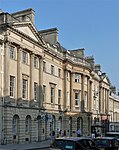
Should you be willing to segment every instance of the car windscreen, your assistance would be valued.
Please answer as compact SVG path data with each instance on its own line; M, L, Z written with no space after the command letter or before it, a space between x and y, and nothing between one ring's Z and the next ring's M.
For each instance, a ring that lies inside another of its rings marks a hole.
M61 149L71 150L75 150L76 143L74 142L76 141L64 140L57 140L53 143L52 147L58 148Z
M110 145L110 144L109 140L105 139L96 139L94 140L96 145L100 147L102 146L105 147L109 147Z
M114 137L119 138L119 134L113 133L114 134L108 133L106 133L105 136L108 137Z

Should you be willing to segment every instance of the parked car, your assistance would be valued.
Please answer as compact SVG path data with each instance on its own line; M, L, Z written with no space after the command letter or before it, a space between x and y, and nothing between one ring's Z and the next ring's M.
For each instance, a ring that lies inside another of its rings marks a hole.
M107 137L113 137L117 139L119 144L119 132L113 131L108 131L110 132L106 132L105 135Z
M98 137L94 139L95 144L98 146L99 150L118 150L119 145L118 140L113 137Z
M56 138L52 144L51 143L50 149L52 150L56 149L55 150L61 149L59 150L99 150L93 140L89 138L81 137L68 137L70 138L66 137L62 137L60 138Z
M106 137L114 137L119 139L119 132L111 131L107 132L105 134Z

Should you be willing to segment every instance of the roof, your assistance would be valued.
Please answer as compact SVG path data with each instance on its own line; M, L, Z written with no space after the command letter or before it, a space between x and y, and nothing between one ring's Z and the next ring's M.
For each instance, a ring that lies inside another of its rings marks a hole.
M98 137L94 138L94 140L108 140L115 139L115 137Z
M78 141L84 139L89 139L93 140L91 138L85 137L62 137L54 139L57 140L65 140Z

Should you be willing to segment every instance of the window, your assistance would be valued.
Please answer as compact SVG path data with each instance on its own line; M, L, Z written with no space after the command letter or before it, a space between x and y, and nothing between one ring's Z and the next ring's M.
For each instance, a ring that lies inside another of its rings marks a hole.
M76 73L75 76L75 82L79 83L80 81L80 74Z
M46 91L46 87L47 86L43 85L43 100L45 103Z
M15 59L15 50L13 46L10 46L10 59Z
M43 71L46 72L46 62L43 62Z
M37 68L38 68L38 58L36 57L34 57L34 67Z
M61 104L61 90L58 90L58 104Z
M30 126L31 120L30 116L27 116L25 120L25 132L30 132Z
M10 76L10 96L13 97L14 97L14 93L15 85L15 77L14 76Z
M84 84L86 84L87 86L88 80L87 76L86 75L84 79Z
M55 88L51 87L51 103L54 103L54 89Z
M58 77L61 78L61 69L58 69Z
M54 67L55 66L51 65L51 74L54 75Z
M87 92L85 90L84 99L84 107L87 108Z
M27 97L27 80L23 79L22 82L22 96L25 100Z
M12 130L13 134L17 134L18 132L19 122L19 118L16 114L13 118L12 123Z
M38 85L35 81L34 83L34 99L37 100L37 89Z
M80 97L80 93L78 92L76 92L75 95L75 106L79 106Z
M27 64L27 52L26 51L22 51L22 62L23 64Z

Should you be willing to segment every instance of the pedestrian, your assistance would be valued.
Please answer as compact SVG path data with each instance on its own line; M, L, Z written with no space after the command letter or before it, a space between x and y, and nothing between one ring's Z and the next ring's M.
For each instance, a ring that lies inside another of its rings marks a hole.
M66 130L64 130L63 136L66 136Z
M78 137L82 136L81 135L81 132L79 127L77 131L76 130L77 136Z
M67 137L69 137L69 130L67 130Z
M55 131L52 131L51 136L51 143L53 143L55 139Z

